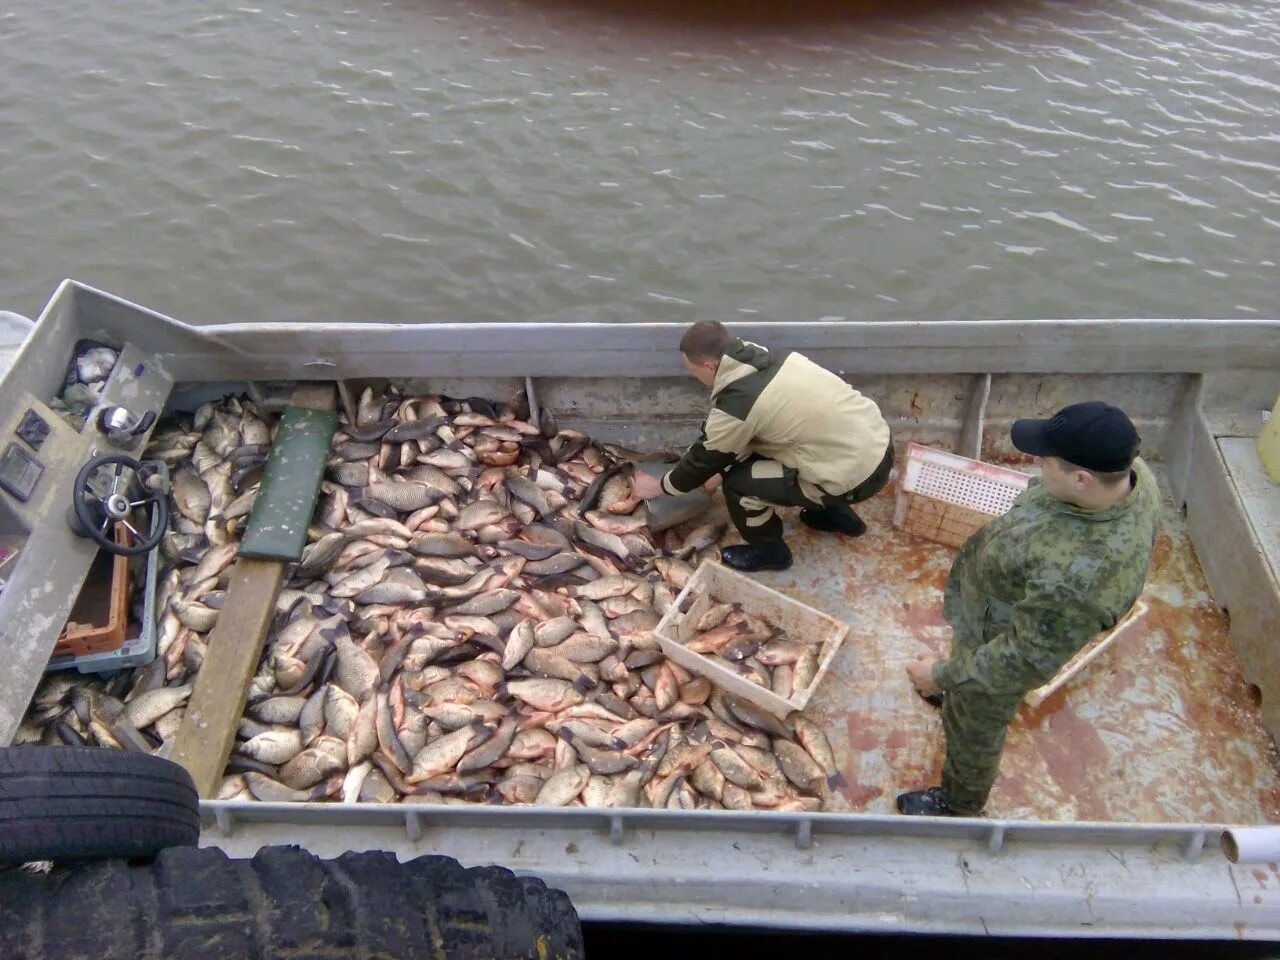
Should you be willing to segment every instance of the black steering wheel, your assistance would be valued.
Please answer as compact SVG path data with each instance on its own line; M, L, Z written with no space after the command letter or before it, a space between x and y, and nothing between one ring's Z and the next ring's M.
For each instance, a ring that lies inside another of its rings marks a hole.
M135 556L148 553L157 546L167 530L168 512L167 492L159 474L133 458L117 454L105 454L92 457L78 472L73 492L73 506L79 534L91 540L100 548L117 555ZM129 545L116 543L113 526L118 521L130 532L134 541Z

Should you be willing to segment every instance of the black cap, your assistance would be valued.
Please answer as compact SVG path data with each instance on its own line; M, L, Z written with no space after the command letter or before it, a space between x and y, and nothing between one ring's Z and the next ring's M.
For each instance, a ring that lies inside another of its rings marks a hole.
M1080 467L1103 473L1123 471L1130 466L1138 450L1140 437L1128 416L1118 408L1102 402L1096 401L1076 404L1064 408L1047 420L1021 419L1014 422L1010 438L1017 449L1034 456L1054 456Z

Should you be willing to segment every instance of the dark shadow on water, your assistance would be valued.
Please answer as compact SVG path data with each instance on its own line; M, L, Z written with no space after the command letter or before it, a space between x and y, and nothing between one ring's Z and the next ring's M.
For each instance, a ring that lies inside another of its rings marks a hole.
M684 28L704 32L759 33L838 25L910 23L926 24L940 20L952 20L990 12L1014 17L1033 9L1050 14L1056 4L1047 0L811 0L611 0L521 0L521 4L548 17L592 18L624 24L629 22L645 30Z

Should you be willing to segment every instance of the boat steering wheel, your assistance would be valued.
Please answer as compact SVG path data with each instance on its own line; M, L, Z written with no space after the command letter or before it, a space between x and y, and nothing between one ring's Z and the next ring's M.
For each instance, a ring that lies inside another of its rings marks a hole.
M146 554L158 545L168 527L168 503L163 474L152 466L120 454L106 454L93 457L78 472L73 491L73 505L78 534L91 540L100 548L116 555L135 556ZM131 545L116 543L113 527L118 521L133 537Z

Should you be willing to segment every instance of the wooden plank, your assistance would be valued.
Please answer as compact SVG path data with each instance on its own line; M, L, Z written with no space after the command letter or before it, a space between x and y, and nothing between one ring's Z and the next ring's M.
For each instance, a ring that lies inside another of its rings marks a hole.
M260 490L241 542L240 556L289 562L299 560L306 545L307 534L338 419L333 410L333 387L327 384L298 386L289 407L281 417Z
M1026 698L1026 702L1033 710L1064 685L1069 682L1111 646L1129 626L1141 619L1149 609L1145 601L1139 600L1121 620L1110 630L1093 639L1063 666L1050 682L1032 691Z
M233 745L238 722L245 708L249 684L257 669L286 567L277 561L240 558L236 563L222 612L209 638L208 649L169 759L187 768L202 799L214 797Z
M234 742L238 723L245 707L249 685L257 669L288 564L279 561L241 557L236 562L220 617L209 637L208 649L169 758L189 771L201 798L211 798L215 795ZM332 383L298 384L291 397L290 406L317 411L334 410L335 392Z

